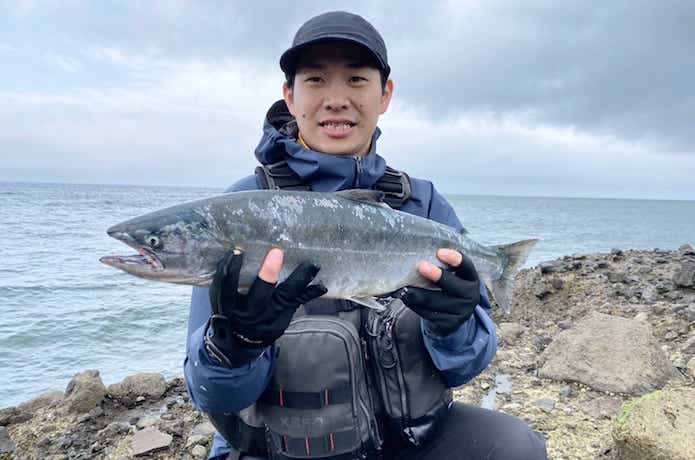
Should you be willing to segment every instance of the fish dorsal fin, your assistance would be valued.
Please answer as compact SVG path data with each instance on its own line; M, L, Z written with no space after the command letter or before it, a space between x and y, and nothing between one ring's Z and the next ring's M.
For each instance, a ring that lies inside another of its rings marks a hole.
M350 189L336 192L336 196L350 200L360 202L365 202L375 204L382 204L385 196L383 192L374 190L364 189Z

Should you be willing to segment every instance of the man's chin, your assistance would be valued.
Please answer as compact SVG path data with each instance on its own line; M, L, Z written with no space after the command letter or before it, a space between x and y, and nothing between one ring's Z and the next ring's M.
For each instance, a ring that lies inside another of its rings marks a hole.
M335 155L340 155L349 156L356 155L357 148L354 146L344 145L346 144L339 145L335 145L338 143L321 143L316 151L323 153Z

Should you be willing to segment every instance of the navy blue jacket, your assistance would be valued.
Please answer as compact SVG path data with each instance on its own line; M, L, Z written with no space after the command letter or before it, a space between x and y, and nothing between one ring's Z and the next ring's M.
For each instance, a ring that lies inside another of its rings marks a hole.
M188 390L195 407L206 413L237 412L253 404L263 392L269 381L275 353L271 347L258 352L250 351L248 364L231 369L210 358L203 347L203 336L207 333L206 324L210 314L210 306L207 288L194 288L191 302L184 373ZM377 127L368 155L360 158L351 156L319 153L303 147L293 138L283 133L266 118L263 136L256 150L256 156L262 164L272 164L284 159L295 172L316 191L327 192L353 188L370 188L385 173L386 161L376 153L376 142L381 132ZM455 332L445 337L437 337L422 326L424 342L435 365L443 374L450 387L464 384L480 373L491 361L496 351L495 326L488 314L490 307L485 288L481 286L482 300L472 317ZM435 189L431 182L411 177L412 196L400 210L458 228L463 228L451 206ZM260 189L255 176L248 176L233 184L227 192ZM230 448L221 436L216 434L209 458L214 458L229 452Z

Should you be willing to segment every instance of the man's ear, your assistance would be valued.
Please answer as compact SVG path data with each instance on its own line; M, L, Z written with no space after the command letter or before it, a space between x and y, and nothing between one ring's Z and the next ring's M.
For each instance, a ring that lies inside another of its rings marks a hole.
M293 88L288 87L287 82L284 82L282 89L283 93L283 97L290 112L295 117L294 107L294 103Z
M388 79L382 91L380 107L380 114L384 114L387 110L391 101L394 89L394 84L392 79Z

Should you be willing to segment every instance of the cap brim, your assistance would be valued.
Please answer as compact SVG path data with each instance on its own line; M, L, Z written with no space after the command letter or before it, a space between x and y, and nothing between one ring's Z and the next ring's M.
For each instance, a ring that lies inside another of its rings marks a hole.
M280 67L285 74L291 75L295 73L296 67L296 62L300 53L309 47L320 43L337 42L346 42L358 45L370 54L374 58L375 62L379 65L381 70L385 71L387 75L390 71L390 67L374 52L363 42L347 37L321 37L295 46L285 51L280 58Z

